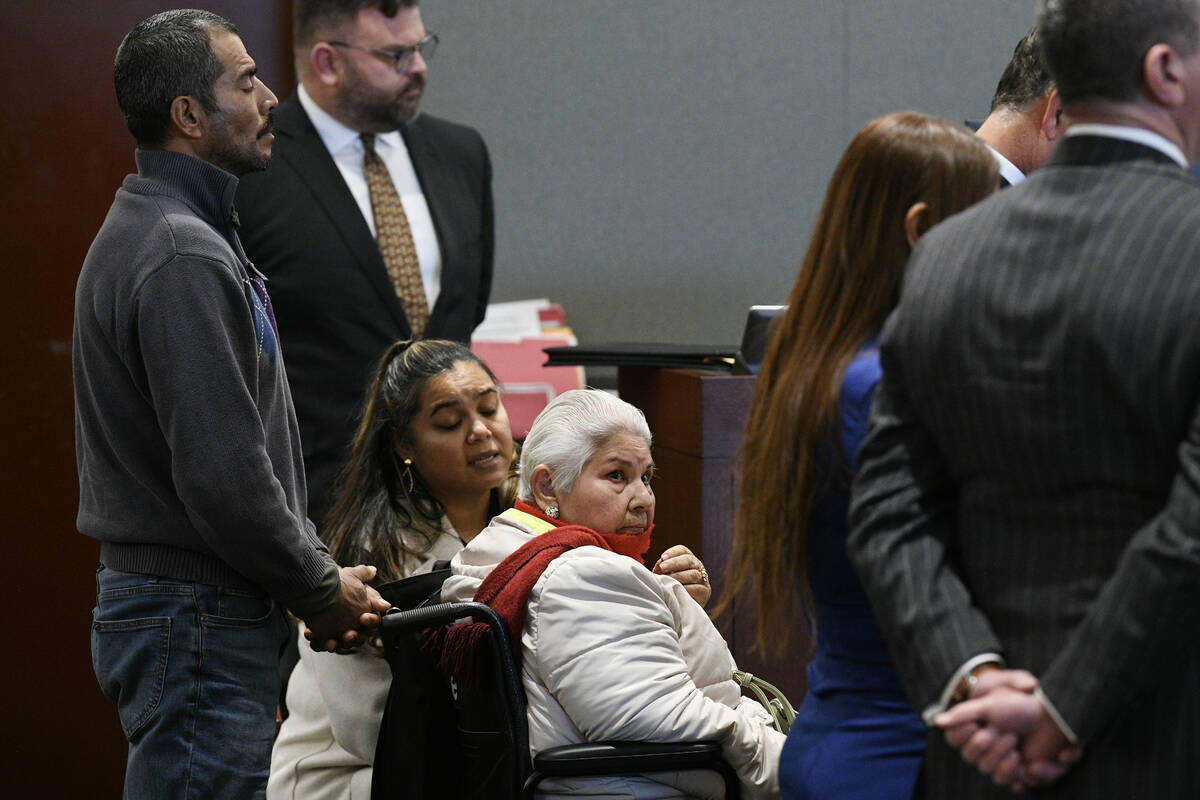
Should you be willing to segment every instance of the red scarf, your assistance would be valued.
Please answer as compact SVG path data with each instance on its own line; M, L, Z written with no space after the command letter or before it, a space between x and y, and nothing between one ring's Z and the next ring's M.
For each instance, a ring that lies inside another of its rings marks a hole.
M585 527L577 525L570 525L558 519L547 516L542 510L535 506L518 499L514 505L515 509L540 519L556 528L576 528L591 532L603 538L607 545L606 549L627 556L644 563L644 557L650 546L653 526L649 526L640 534L599 533Z
M518 499L515 509L540 519L554 526L554 530L540 534L519 548L494 567L473 596L473 600L490 606L504 622L508 633L515 663L519 669L521 661L521 639L530 591L552 560L571 549L590 545L640 560L648 549L653 526L636 535L597 532L583 526L569 525L545 515L535 507ZM475 669L478 659L477 648L489 626L479 622L449 626L442 641L441 669L465 686L477 686L481 683Z

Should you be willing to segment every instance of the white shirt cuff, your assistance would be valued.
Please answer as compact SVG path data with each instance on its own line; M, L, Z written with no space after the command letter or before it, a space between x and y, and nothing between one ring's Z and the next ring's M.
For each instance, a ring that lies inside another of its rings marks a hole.
M976 668L981 665L991 663L1004 668L1005 663L1002 657L995 653L981 653L965 661L951 677L937 701L925 707L921 714L922 719L928 727L934 727L933 718L949 708L954 691L961 681Z
M1064 735L1072 745L1078 745L1078 737L1060 714L1056 708L1045 694L1040 685L1035 690L1034 695L1038 699Z

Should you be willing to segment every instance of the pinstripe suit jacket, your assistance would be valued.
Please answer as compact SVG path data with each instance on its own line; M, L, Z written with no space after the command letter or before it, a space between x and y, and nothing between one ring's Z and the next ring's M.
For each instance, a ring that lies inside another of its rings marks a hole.
M1085 758L1045 796L1089 798L1200 798L1200 275L1200 184L1153 149L1115 139L1079 136L1065 139L1048 165L1024 182L937 226L922 238L909 264L900 304L885 327L880 349L884 371L855 483L849 547L915 706L933 703L955 670L975 653L999 651L1011 667L1030 669L1085 746ZM932 734L925 766L930 797L1003 797Z

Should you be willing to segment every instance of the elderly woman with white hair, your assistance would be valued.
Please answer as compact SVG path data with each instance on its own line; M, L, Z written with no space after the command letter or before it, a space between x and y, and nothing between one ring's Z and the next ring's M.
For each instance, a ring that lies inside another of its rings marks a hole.
M485 601L501 614L519 648L522 678L527 697L530 748L534 754L558 745L607 740L683 741L716 740L739 777L745 797L777 796L777 764L784 737L755 702L743 697L732 677L734 659L707 615L678 581L651 571L639 561L648 548L655 509L650 431L640 410L602 391L574 390L559 396L536 418L521 453L519 499L515 507L499 515L451 561L452 575L442 587L443 601ZM546 794L641 798L719 797L721 781L709 772L686 772L615 778L573 779L544 784Z

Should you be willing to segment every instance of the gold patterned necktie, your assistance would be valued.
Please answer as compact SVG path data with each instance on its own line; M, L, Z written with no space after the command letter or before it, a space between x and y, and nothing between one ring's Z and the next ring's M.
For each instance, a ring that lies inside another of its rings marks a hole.
M429 318L429 309L411 230L400 198L385 164L375 150L375 134L365 133L360 135L364 148L364 170L374 217L377 242L387 270L403 307L414 339L421 338Z

